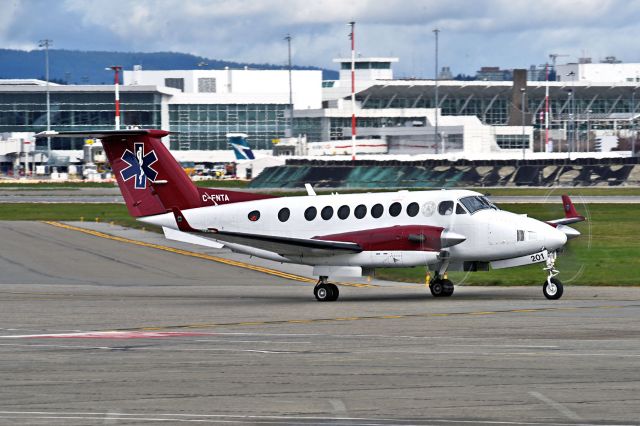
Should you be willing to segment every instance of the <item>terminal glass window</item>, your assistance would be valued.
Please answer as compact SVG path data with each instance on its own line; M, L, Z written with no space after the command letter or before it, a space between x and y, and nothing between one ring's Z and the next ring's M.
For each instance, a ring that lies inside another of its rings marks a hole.
M114 125L114 92L94 91L87 90L58 92L52 85L50 95L50 112L51 128L60 131L112 130ZM47 129L47 111L45 89L40 87L41 92L10 92L3 90L0 94L0 132L39 132ZM135 125L144 128L161 128L161 95L155 91L137 92L122 91L120 95L121 101L121 126ZM81 150L84 143L83 138L51 138L51 147L55 150ZM43 138L37 140L37 150L46 148L47 140Z
M198 78L198 92L203 93L215 93L216 91L216 79L214 78Z
M530 140L529 135L496 135L496 142L499 147L503 149L516 149L529 148Z
M253 150L269 150L273 148L273 140L284 137L288 121L288 105L276 104L169 104L169 129L178 133L171 136L171 150L228 150L226 133L248 133L248 142Z
M164 81L166 87L168 87L178 89L184 92L184 79L182 78L165 78Z

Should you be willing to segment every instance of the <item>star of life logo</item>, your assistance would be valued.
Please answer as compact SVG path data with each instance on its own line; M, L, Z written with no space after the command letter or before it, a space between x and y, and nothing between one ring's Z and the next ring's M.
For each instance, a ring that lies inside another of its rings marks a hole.
M125 182L135 177L135 189L146 189L146 182L148 178L152 183L156 180L158 173L156 170L151 167L158 159L154 149L144 154L144 143L140 142L134 144L134 152L126 149L121 158L121 159L129 165L119 172Z

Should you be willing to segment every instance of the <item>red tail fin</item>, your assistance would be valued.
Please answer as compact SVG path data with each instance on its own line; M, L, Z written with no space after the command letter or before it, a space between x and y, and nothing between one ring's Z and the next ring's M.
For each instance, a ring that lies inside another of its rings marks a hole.
M133 216L146 216L165 212L175 207L182 209L187 209L201 206L198 190L179 164L160 140L160 138L167 135L167 131L151 130L142 135L110 136L102 138L103 147L130 212ZM152 197L160 202L161 210L157 211L149 201Z
M565 214L565 218L569 219L570 218L579 218L583 220L584 220L584 217L578 213L569 196L567 195L562 195L563 206Z
M269 198L273 196L223 190L199 188L195 186L183 169L160 139L170 133L166 131L156 130L131 129L127 130L65 132L42 132L36 137L89 137L101 139L104 149L117 181L130 214L135 217L147 216L165 213L174 209L184 210L199 207Z

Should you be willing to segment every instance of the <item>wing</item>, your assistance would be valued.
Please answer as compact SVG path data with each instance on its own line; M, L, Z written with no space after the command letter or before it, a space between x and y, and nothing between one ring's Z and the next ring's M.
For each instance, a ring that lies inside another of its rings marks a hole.
M174 208L173 213L180 232L198 235L208 239L225 242L243 245L272 252L284 256L324 256L345 253L357 253L364 250L358 244L351 242L313 239L311 238L297 238L235 232L212 229L196 229L191 226L179 209Z
M350 242L331 241L312 239L275 236L224 231L214 231L207 233L208 237L220 241L244 245L273 252L285 256L324 256L345 253L357 253L363 251L358 244Z

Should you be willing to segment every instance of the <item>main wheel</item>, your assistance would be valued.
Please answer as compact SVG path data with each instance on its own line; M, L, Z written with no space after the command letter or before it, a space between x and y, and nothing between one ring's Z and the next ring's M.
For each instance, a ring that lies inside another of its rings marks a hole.
M445 280L442 280L443 291L442 296L446 297L450 297L454 292L454 286L452 281L448 279L443 279Z
M432 281L429 286L431 292L434 297L439 297L443 296L444 288L441 280L437 279L433 281Z
M335 301L338 299L339 295L339 291L338 286L332 283L328 283L330 284L326 284L329 286L331 293L331 299L330 297L329 301Z
M560 299L563 293L563 286L560 280L556 278L552 278L544 282L543 287L543 292L546 298L550 300L555 300Z
M317 300L322 302L336 300L333 297L333 290L332 288L333 284L326 284L322 283L315 286L314 290L314 294Z

